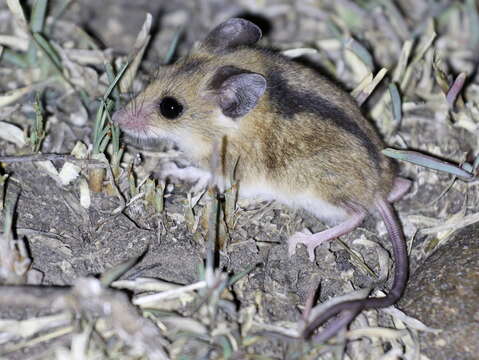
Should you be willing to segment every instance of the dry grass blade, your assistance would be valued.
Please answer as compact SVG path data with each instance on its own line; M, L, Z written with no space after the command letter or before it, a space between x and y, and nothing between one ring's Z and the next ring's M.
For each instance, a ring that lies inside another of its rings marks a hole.
M1 35L0 36L0 44L1 44L15 50L26 51L28 50L29 43L28 39L21 38L17 36ZM0 57L1 55L1 50L0 52Z
M77 179L80 174L81 168L79 165L75 164L76 160L86 160L88 155L88 151L86 145L81 142L77 142L71 153L71 155L75 157L75 161L66 161L59 172L59 176L62 184L67 185Z
M375 78L371 79L371 75L368 75L367 79L367 83L361 82L360 89L355 89L352 95L355 97L358 104L360 107L364 103L374 90L377 86L380 83L387 73L387 69L383 68L373 77Z
M28 27L26 17L21 4L19 0L6 0L7 5L12 13L15 20L15 21L21 30L26 34L28 33Z
M26 145L26 140L24 131L18 127L12 124L6 122L0 121L0 138L6 141L14 143L17 147L22 148ZM0 161L6 161L1 159L0 159Z
M407 325L410 329L414 329L419 331L428 332L440 332L440 329L436 329L429 327L422 322L417 319L407 315L403 312L398 309L393 307L390 307L380 310L392 316L395 319L399 320Z
M169 290L164 291L157 294L147 295L138 297L133 300L133 304L140 306L147 307L151 306L153 303L164 300L174 298L178 298L182 296L186 293L196 290L202 289L206 287L206 281L199 281L199 282L189 285L184 286Z
M182 288L182 286L177 284L153 278L147 278L139 277L132 280L120 280L114 281L111 285L112 287L120 289L126 289L137 292L144 292L148 291L161 292L175 289Z
M388 277L389 271L389 267L391 263L391 258L386 250L378 243L374 241L369 240L362 236L361 238L354 240L353 244L357 245L356 244L375 249L378 257L379 271L379 275L377 275L371 270L373 278L375 278L379 281L386 281Z
M336 239L335 241L345 250L346 250L351 257L352 258L351 262L358 268L360 269L360 271L373 277L373 278L377 278L377 276L374 272L365 262L361 255L349 247L345 242L340 239Z
M362 44L352 38L350 38L345 40L345 48L353 52L361 61L367 68L366 71L368 70L370 71L374 68L373 59L372 55L369 52Z
M317 54L318 52L316 49L312 48L296 48L294 49L290 49L282 51L282 54L288 57L293 58L297 58L302 56L309 55Z
M3 353L8 354L20 350L32 347L34 347L39 344L48 342L69 334L73 333L75 329L74 326L66 326L41 335L33 338L33 339L15 344L13 344L6 346Z
M413 74L414 66L421 60L432 45L437 36L437 35L434 29L434 24L431 20L428 25L428 29L419 46L415 55L406 70L403 77L402 81L400 82L400 86L401 90L406 89L410 82Z
M411 53L413 46L413 42L412 40L408 40L404 42L400 57L397 65L394 71L393 76L393 82L397 83L401 80L404 75L408 65L408 63Z
M422 229L420 233L427 234L432 234L451 230L455 231L478 222L479 220L479 213L469 214L470 215L463 216L459 219L455 218L454 217L442 224L432 227L433 228Z
M370 328L349 330L346 335L350 340L355 340L359 339L363 337L379 337L385 339L398 339L408 334L406 330L396 330L385 328L380 328L368 327Z
M28 338L46 330L69 324L72 320L72 315L68 312L63 312L58 314L45 316L22 320L0 320L0 337L4 342L12 340L18 337L24 338Z
M30 85L16 89L0 95L0 108L11 104L17 101L26 95L36 90L40 90L51 83L52 79L47 80L43 81L36 84Z
M134 46L128 57L131 62L127 70L124 75L121 79L119 84L119 88L122 93L125 93L131 89L132 84L137 72L143 56L145 50L148 45L151 35L149 35L151 29L152 21L152 15L148 13L146 16L146 18L141 30L137 36Z
M216 263L216 257L218 249L218 242L220 223L220 216L221 212L217 178L216 174L225 169L220 169L220 147L217 142L213 147L217 150L213 152L210 159L210 170L213 175L213 177L208 187L208 194L210 201L208 205L208 235L206 247L206 256L205 279L208 287L212 288L215 280L214 271Z

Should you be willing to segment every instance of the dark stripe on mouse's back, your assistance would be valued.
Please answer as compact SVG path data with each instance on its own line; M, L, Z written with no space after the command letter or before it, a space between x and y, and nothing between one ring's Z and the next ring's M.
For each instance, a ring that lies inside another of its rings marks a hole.
M357 138L363 146L367 149L369 156L374 163L377 169L380 169L380 156L377 148L367 135L354 120L349 117L344 111L329 101L311 92L303 90L296 89L289 85L287 80L276 69L272 69L266 74L267 80L267 91L275 108L282 116L292 119L296 114L305 112L315 114L322 119L326 119L336 126L348 132Z

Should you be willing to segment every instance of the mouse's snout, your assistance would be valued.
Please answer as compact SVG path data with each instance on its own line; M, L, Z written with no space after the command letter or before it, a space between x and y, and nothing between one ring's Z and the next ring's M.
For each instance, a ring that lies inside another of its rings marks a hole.
M129 132L146 133L148 129L151 125L151 120L153 117L155 111L154 106L148 104L144 104L140 106L127 106L115 112L112 117L112 121L119 126L123 131Z
M112 122L116 124L121 128L123 129L126 127L131 127L131 126L135 121L135 117L131 110L130 110L125 107L121 108L121 109L116 111L112 116Z

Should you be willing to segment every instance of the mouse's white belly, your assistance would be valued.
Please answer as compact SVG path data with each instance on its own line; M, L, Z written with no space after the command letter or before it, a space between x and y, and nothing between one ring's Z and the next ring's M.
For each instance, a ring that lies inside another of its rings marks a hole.
M258 200L275 200L292 208L299 208L304 209L311 213L323 221L330 223L334 223L339 222L349 217L349 216L345 209L334 205L322 199L310 191L306 191L299 193L295 193L284 191L265 181L258 181L253 184L249 183L239 183L239 194L241 197Z
M322 199L311 191L307 190L303 192L293 192L281 188L263 179L256 178L254 181L239 181L239 193L240 197L261 201L265 200L268 201L274 200L294 209L304 209L323 221L331 224L342 221L349 217L345 209L334 205ZM188 166L184 168L180 168L175 164L171 162L170 166L163 166L162 171L162 176L167 177L172 176L190 182L196 182L196 189L206 187L211 179L211 172L193 166ZM230 186L229 182L220 176L215 179L221 183L217 184L220 189L224 189Z

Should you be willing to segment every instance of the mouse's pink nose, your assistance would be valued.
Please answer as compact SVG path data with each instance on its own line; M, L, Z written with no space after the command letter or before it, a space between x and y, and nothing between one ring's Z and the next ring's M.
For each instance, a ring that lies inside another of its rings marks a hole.
M153 112L153 106L143 104L142 106L135 107L127 106L117 111L112 115L112 119L113 123L117 124L122 130L127 131L146 131L146 130L150 124L150 119Z

